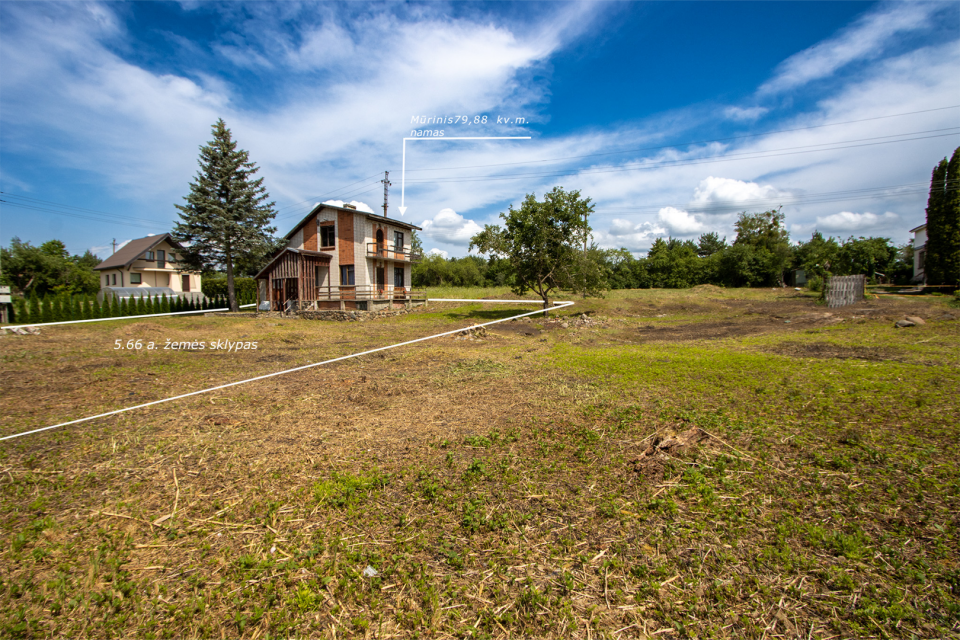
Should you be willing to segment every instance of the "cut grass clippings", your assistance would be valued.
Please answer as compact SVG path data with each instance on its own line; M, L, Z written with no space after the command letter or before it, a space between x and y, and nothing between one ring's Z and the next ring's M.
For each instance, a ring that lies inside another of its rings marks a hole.
M13 441L0 446L0 637L503 637L589 638L952 637L960 630L958 407L960 314L937 299L875 300L836 311L781 291L696 290L619 292L555 313L314 369ZM517 312L517 307L446 304L396 318L359 323L215 317L48 328L40 335L0 338L0 433L7 434L468 325ZM257 340L257 351L230 353L113 350L114 339ZM893 321L909 313L928 320L914 330L894 330Z

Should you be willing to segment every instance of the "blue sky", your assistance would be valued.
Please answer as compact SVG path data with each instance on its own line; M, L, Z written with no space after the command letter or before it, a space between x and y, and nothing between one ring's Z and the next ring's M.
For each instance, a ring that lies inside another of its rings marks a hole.
M881 235L902 243L923 219L930 170L960 142L960 5L953 3L786 2L406 3L183 2L65 3L0 2L0 167L0 244L16 236L36 244L59 237L72 253L110 254L110 243L169 231L196 169L198 148L210 139L210 126L221 116L258 166L278 209L277 230L283 235L319 200L361 201L381 213L383 170L391 171L390 217L398 217L402 180L406 221L422 226L425 249L464 256L470 236L529 193L542 194L558 184L592 198L594 239L602 246L644 253L657 237L691 238L713 230L732 239L737 211L760 211L782 205L793 240L808 239L814 229L834 236ZM417 116L470 116L471 124L430 125L446 136L531 136L529 141L408 141L405 177L401 172L401 146ZM526 124L497 124L497 116L525 119ZM487 115L487 125L472 124L473 117Z

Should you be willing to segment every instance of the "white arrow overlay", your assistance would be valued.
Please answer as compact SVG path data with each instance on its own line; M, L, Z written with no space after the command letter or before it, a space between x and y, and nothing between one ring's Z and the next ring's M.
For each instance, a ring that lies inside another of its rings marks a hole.
M401 190L401 204L398 208L401 215L404 215L407 208L405 205L405 145L407 140L434 141L459 140L508 140L531 139L531 136L519 137L443 137L415 138L407 137L403 138L403 156L402 167Z

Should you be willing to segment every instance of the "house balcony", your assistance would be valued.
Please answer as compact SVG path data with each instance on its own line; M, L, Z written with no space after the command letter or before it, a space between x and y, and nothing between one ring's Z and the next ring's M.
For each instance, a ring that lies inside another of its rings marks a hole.
M422 259L422 254L417 252L398 250L392 245L385 243L367 243L367 251L366 256L369 258L398 261L410 263L420 262Z

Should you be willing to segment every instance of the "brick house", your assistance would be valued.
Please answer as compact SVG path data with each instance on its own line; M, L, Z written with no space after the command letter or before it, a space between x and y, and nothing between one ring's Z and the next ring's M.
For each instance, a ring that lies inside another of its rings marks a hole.
M370 310L395 306L406 306L423 298L411 289L411 266L423 257L411 251L411 232L420 228L414 225L356 209L353 205L319 204L285 236L286 246L275 254L257 276L260 303L269 301L272 310L301 309L353 309Z

